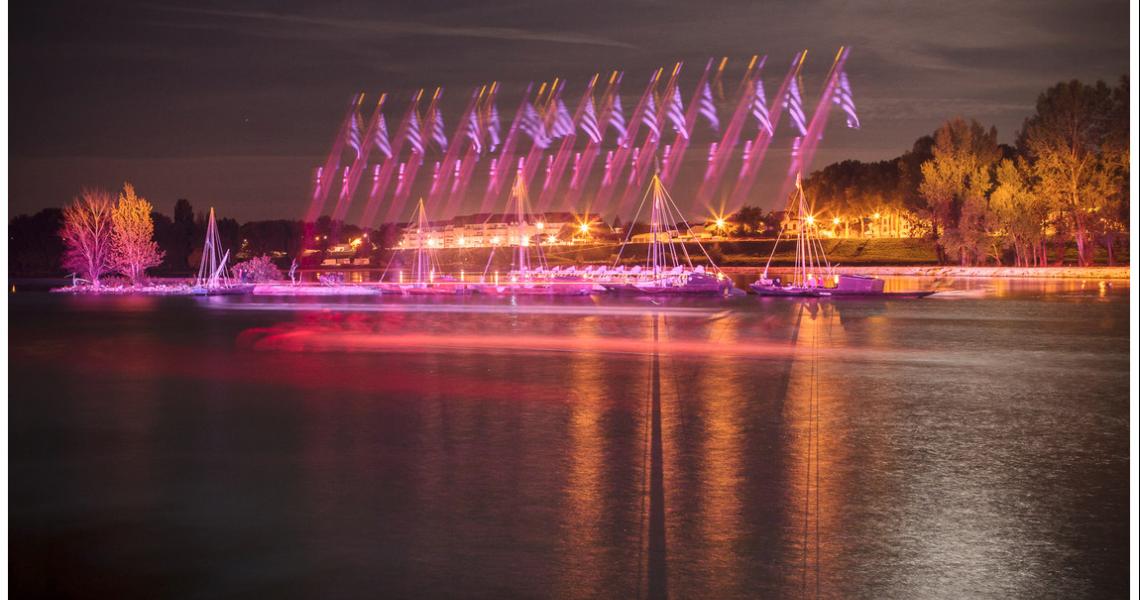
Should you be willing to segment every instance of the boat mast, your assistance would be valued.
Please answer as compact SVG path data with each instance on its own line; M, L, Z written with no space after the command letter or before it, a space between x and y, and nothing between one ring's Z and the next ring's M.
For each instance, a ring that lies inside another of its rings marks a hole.
M418 204L416 214L417 242L417 248L413 266L413 284L419 286L427 283L430 276L428 272L430 268L430 255L425 243L424 234L428 227L423 199L421 198Z
M228 285L229 281L226 274L225 265L229 255L228 252L223 253L219 234L217 228L214 208L210 207L207 230L199 271L194 285L212 289L223 286Z
M521 176L516 179L516 187L515 191L516 201L516 216L518 235L518 261L520 276L525 279L528 268L525 233L525 220L524 205L526 192L525 181Z
M797 242L795 266L793 274L793 285L805 287L823 287L825 277L830 275L831 267L823 248L822 243L815 234L815 224L814 217L810 212L803 189L800 174L797 173L795 202L796 206L797 220L799 227Z
M660 254L659 251L659 242L658 235L660 227L660 205L661 197L659 185L659 181L655 177L653 184L653 203L651 209L651 243L649 257L652 264L653 281L657 281Z

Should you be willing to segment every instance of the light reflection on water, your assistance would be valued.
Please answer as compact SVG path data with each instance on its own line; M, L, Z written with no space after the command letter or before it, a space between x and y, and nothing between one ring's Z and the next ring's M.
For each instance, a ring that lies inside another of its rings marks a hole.
M658 300L597 298L493 300L142 298L11 297L11 533L14 590L112 595L204 595L249 594L345 596L528 595L571 597L749 597L1082 596L1120 593L1127 580L1127 287L1063 281L956 280L938 283L954 293L921 301ZM887 282L895 290L931 284L911 279Z

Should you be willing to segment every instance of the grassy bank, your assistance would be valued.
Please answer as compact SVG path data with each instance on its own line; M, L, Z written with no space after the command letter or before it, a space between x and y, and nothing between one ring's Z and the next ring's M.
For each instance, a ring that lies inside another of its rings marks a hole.
M821 243L831 263L851 267L939 267L934 243L928 240L903 238L905 239L860 239L826 240ZM772 266L791 266L795 258L795 240L782 241L777 245L774 240L739 240L705 243L704 247L714 262L723 267L763 268L770 258ZM446 270L482 271L489 263L492 269L509 270L511 262L511 248L498 248L491 257L489 248L474 249L449 249L437 251L441 266ZM558 246L543 249L549 265L588 264L613 264L618 257L619 244L600 244L594 245ZM647 244L629 244L622 253L621 262L627 264L644 262L647 251ZM695 262L706 262L704 255L696 243L684 245ZM1117 248L1117 264L1128 265L1128 250L1126 241ZM1076 250L1074 246L1066 250L1066 264L1076 264ZM1096 257L1098 266L1108 262L1103 248L1099 248Z
M839 273L885 277L910 277L955 278L961 277L996 278L1067 279L1129 281L1131 269L1127 266L1096 266L1092 267L1058 266L1039 268L995 267L916 266L841 266L836 269ZM729 273L750 274L755 272L755 267L727 267L723 270ZM774 276L791 272L792 267L774 267L770 271Z

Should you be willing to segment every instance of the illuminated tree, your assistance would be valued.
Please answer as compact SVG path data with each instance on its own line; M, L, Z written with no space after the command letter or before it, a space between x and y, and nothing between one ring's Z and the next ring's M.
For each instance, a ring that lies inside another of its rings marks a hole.
M112 269L112 218L113 202L110 193L102 190L84 190L71 204L63 209L63 226L59 233L65 245L63 266L83 276L95 286L99 286L99 278Z
M998 234L1006 246L1014 248L1016 264L1020 266L1042 265L1046 264L1045 247L1045 230L1049 217L1050 207L1046 198L1039 193L1029 165L1023 159L1013 160L1006 159L999 164L996 175L996 185L990 197L990 207L993 218L994 233Z
M1113 106L1111 124L1102 151L1109 174L1111 190L1106 199L1104 209L1098 213L1093 228L1106 248L1108 264L1115 265L1115 243L1120 234L1127 232L1129 218L1130 142L1129 137L1130 101L1129 81L1127 76L1122 76L1119 85L1113 89Z
M1056 204L1076 242L1080 264L1086 266L1092 263L1091 236L1098 222L1111 223L1102 218L1116 209L1112 201L1118 190L1117 178L1120 171L1120 150L1114 151L1112 143L1114 130L1118 128L1113 92L1103 81L1091 86L1075 80L1049 88L1038 99L1035 115L1026 120L1021 136L1021 144L1031 161L1034 174L1040 182L1040 191Z
M112 210L111 257L112 267L131 279L132 283L137 283L144 274L146 269L161 264L163 255L153 237L154 228L151 214L153 207L147 200L138 196L130 183L125 183L116 203Z
M985 241L987 196L992 186L991 172L1001 153L996 141L997 133L995 128L986 129L976 121L967 122L959 117L942 125L935 133L932 159L921 164L922 180L919 191L926 200L936 246L940 254L956 255L962 265L977 262Z

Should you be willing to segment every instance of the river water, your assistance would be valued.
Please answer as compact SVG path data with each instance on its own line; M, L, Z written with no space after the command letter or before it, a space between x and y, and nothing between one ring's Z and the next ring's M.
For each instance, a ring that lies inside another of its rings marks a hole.
M1125 595L1128 582L1128 283L899 279L890 288L935 286L947 292L922 301L815 301L749 298L673 301L603 297L555 299L331 299L75 297L33 292L9 294L10 573L13 596L208 597L585 597L1074 598Z

